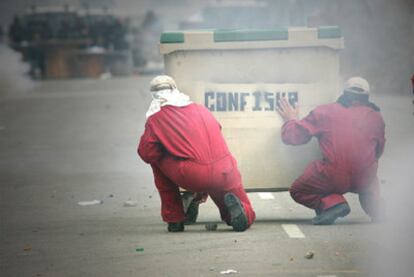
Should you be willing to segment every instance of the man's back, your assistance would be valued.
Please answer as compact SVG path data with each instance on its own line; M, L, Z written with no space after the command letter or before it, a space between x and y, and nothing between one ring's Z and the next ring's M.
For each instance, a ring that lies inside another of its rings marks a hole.
M320 107L321 112L325 118L322 122L320 127L322 131L319 140L324 155L332 164L343 165L355 172L372 165L382 153L384 140L384 123L380 113L368 107L360 105L356 105L346 108L336 103ZM329 147L331 143L333 147Z
M325 161L329 164L354 172L362 170L372 165L379 157L382 153L385 141L384 134L384 122L380 113L368 107L361 105L354 105L347 108L337 103L333 103L316 107L308 116L299 121L289 121L284 125L282 133L284 141L290 144L300 144L309 141L311 136L317 136ZM306 131L293 134L292 130L303 127Z
M203 106L196 104L192 104L182 107L166 106L162 107L161 111L155 114L148 119L147 123L157 138L168 153L176 157L192 159L201 162L210 162L221 158L229 154L227 146L221 132L221 128L219 124L208 109Z

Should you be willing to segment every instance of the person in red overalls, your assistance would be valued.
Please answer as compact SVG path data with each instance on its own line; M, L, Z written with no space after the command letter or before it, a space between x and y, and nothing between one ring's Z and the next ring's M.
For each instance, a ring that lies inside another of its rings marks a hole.
M333 224L338 217L344 217L350 212L350 208L342 194L349 192L358 193L361 206L374 222L383 219L384 213L377 175L378 161L384 151L385 139L385 125L379 109L376 105L369 101L369 84L365 79L358 77L353 77L346 82L343 94L338 98L337 102L319 106L314 109L304 119L298 120L298 109L290 105L285 99L281 100L279 112L285 122L281 130L282 139L285 144L296 145L304 144L310 141L312 137L317 137L324 159L314 161L309 164L302 175L294 181L289 190L292 197L298 203L315 210L317 215L312 220L314 225L324 225Z
M255 221L255 213L244 189L236 161L230 152L222 134L220 125L207 108L198 104L191 102L188 96L178 91L175 81L170 76L162 75L154 78L150 84L150 88L153 100L147 113L147 120L144 133L139 141L138 153L142 160L151 165L153 171L155 184L159 192L161 200L161 213L163 220L168 223L168 232L178 232L184 230L185 213L179 191L179 187L192 192L207 193L219 208L221 218L236 231L244 231Z

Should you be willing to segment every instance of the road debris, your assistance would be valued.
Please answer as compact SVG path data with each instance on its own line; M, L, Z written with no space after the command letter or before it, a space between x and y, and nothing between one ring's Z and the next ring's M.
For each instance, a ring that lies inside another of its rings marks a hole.
M23 251L28 252L32 251L32 246L30 245L26 245L23 249Z
M137 201L132 200L129 200L125 201L123 206L126 207L136 207L138 203Z
M305 254L305 258L308 259L313 259L315 254L313 251L309 251Z
M78 202L78 205L83 206L88 206L100 204L103 204L103 200L93 200L91 201L82 201Z
M220 274L226 275L231 274L237 274L238 272L236 270L232 269L227 269L229 270L220 271Z
M205 225L205 229L208 231L216 231L218 226L216 223L208 223L206 224Z
M144 248L136 248L136 252L144 252Z

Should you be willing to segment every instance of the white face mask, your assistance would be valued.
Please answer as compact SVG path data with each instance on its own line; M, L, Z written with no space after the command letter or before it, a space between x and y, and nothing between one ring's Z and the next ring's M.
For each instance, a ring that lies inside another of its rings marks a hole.
M151 91L150 94L151 92L151 97L154 99L159 99L159 96L158 91Z
M148 117L160 111L161 107L165 105L168 105L180 107L188 105L192 103L187 95L184 94L180 92L176 89L162 89L164 90L154 91L150 91L151 95L153 99L151 103L148 111L146 115L148 119Z
M171 96L179 93L180 92L175 89L162 89L164 90L152 91L151 90L151 95L154 100L158 100L167 98L171 97Z

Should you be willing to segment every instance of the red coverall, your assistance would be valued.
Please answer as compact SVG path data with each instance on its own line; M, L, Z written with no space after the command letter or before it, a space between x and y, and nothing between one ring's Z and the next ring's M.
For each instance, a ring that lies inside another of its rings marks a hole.
M304 172L292 185L289 192L296 202L313 209L318 213L338 204L346 202L343 193L352 192L358 193L361 205L365 212L372 217L378 215L380 207L380 195L377 174L378 159L383 153L385 142L384 132L385 126L382 116L379 112L363 105L355 104L348 108L336 103L316 107L308 116L301 120L291 120L285 123L282 128L282 139L286 144L297 145L304 144L311 140L312 136L317 137L323 156L322 160L313 161L307 166Z
M228 192L232 192L240 199L248 219L248 224L251 225L255 219L255 214L242 185L241 178L236 161L231 154L221 133L221 127L208 109L203 106L194 103L183 107L163 106L159 112L149 117L146 123L145 131L141 138L138 148L139 155L146 163L150 163L153 170L155 184L159 192L161 200L161 214L164 222L181 222L185 220L185 216L178 186L193 192L207 192L219 208L221 217L226 223L230 224L230 216L224 204L224 195Z

